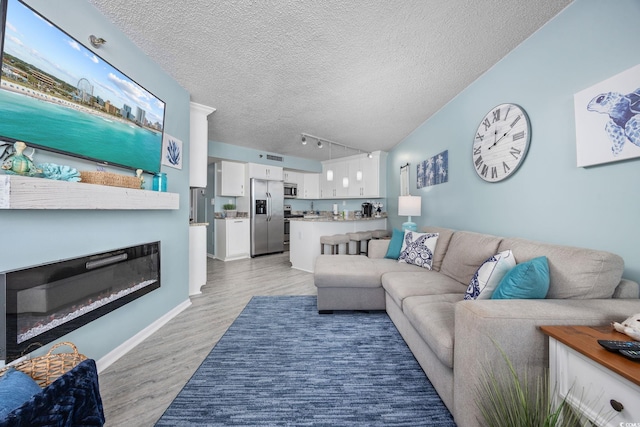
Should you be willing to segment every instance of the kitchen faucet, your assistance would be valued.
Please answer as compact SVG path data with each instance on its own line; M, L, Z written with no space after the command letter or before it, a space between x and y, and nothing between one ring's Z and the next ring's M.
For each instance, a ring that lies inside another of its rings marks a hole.
M314 209L313 202L314 201L311 201L311 209L312 213Z

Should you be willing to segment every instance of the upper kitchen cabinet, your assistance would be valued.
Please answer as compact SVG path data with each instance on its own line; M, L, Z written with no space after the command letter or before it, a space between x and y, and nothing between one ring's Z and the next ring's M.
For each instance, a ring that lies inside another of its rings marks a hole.
M283 181L287 183L291 183L295 184L299 186L302 184L302 179L303 173L289 170L284 170L283 173Z
M190 163L189 169L190 187L199 187L203 188L207 187L208 146L208 116L217 110L214 108L191 102L190 105L190 139L189 143Z
M320 174L316 173L302 173L302 180L298 187L298 198L307 199L316 199L320 198L319 184L320 180Z
M348 178L347 162L342 159L333 160L322 162L323 171L320 177L320 198L324 199L343 198L348 197L348 186L344 185L344 179Z
M267 180L283 181L283 168L278 166L273 166L261 164L252 163L248 163L248 178L255 178Z
M351 160L349 164L349 194L353 197L360 197L373 198L386 197L386 165L387 153L378 151L371 153L371 157L359 155L357 159Z
M371 153L371 157L361 154L323 162L323 172L320 178L320 198L326 199L341 198L375 198L386 197L386 164L387 152L376 151ZM334 179L329 180L327 176L329 170Z
M221 196L230 196L241 197L247 195L245 192L246 187L245 182L245 164L227 161L221 161L217 164L216 171L216 195Z

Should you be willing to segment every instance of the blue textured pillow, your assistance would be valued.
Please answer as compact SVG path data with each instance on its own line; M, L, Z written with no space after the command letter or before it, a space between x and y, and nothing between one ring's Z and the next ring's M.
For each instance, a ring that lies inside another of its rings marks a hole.
M393 259L397 260L399 258L404 238L404 230L393 229L392 235L385 258Z
M547 258L543 256L517 265L507 272L498 285L492 296L492 299L542 299L546 296L549 286L549 270Z
M42 390L32 378L26 374L13 368L9 368L0 378L0 419L4 418L11 412L29 400L33 396Z

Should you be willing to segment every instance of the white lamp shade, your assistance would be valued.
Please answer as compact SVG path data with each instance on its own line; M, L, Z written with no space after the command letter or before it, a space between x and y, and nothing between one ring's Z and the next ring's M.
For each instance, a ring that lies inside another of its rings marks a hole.
M421 196L408 196L399 196L398 201L398 216L421 216Z

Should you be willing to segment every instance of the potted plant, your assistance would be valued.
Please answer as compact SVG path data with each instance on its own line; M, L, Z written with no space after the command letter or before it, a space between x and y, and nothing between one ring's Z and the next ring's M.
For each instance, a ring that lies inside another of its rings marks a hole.
M223 209L225 213L225 217L230 218L235 218L237 214L236 208L236 204L223 204Z
M572 408L566 399L562 399L554 404L550 391L548 370L544 372L541 376L531 375L528 371L522 376L517 373L516 369L503 350L498 347L505 365L501 367L494 364L487 365L481 373L482 381L477 391L478 395L476 402L482 413L482 424L491 427L549 427L582 426L584 420L580 414ZM602 413L598 415L598 421L605 423L611 419Z

